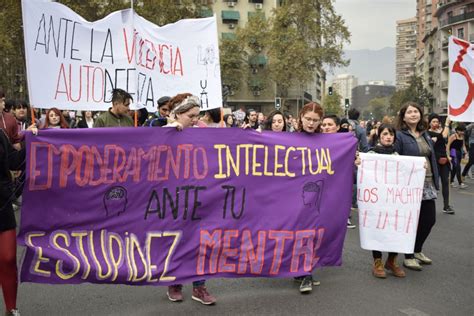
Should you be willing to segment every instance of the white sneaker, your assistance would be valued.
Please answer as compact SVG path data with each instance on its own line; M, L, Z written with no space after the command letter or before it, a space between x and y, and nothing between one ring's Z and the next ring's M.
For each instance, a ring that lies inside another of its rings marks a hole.
M417 260L413 258L414 259L404 259L403 264L406 268L417 271L421 271L422 270L422 266L419 264Z
M456 188L459 186L454 182L452 182L451 185L451 187Z
M350 219L348 219L347 222L347 228L350 229L355 229L356 227L356 225L352 223Z
M458 187L461 189L467 188L469 186L467 185L464 183L463 183Z
M424 255L424 254L420 252L421 253L414 253L414 255L415 259L419 260L422 264L432 264L432 260Z

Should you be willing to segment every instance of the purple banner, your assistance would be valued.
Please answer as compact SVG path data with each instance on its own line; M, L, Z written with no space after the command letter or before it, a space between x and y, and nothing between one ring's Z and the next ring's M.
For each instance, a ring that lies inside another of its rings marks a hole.
M39 136L27 135L27 169L19 240L27 249L21 272L22 282L53 283L105 283L143 285L168 285L215 277L286 277L304 275L319 266L340 265L347 218L351 205L352 180L356 140L351 133L316 135L246 131L238 129L189 129L179 132L171 128L41 130Z

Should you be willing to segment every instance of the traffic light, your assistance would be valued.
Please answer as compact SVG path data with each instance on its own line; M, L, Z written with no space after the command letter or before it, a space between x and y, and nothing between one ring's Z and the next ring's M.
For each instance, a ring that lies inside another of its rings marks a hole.
M345 100L345 108L348 109L350 105L350 101L347 97Z
M275 109L279 110L281 107L281 97L276 97L275 100Z
M332 96L333 94L333 88L331 85L328 89L328 95Z

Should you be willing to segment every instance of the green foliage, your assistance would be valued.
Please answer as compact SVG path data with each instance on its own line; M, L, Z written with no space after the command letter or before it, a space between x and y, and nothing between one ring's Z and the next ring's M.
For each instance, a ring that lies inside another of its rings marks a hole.
M220 58L221 76L222 84L228 86L231 91L236 91L240 89L243 77L245 73L244 71L245 67L245 61L242 57L244 53L242 45L235 39L223 39L220 44Z
M313 79L315 69L325 65L332 67L343 65L347 65L347 61L343 60L343 44L349 41L350 34L341 17L336 14L331 0L301 0L299 1L283 1L282 6L274 11L269 41L269 66L271 78L277 84L279 96L287 96L289 88L295 84L304 84Z
M267 44L269 33L269 24L264 15L262 14L256 14L249 17L246 27L237 29L237 41L241 44L242 56L246 61L247 67L243 70L243 74L248 87L253 91L263 91L268 85L268 78L266 68L266 62L265 51ZM265 59L265 63L261 62Z
M392 115L396 115L405 102L411 101L415 102L422 106L428 107L432 106L430 100L432 96L424 87L421 77L413 76L410 80L410 84L408 88L396 91L390 100L390 104L389 109Z
M152 1L146 0L134 0L134 10L140 15L146 19L158 25L163 25L176 22L181 19L188 18L193 18L200 17L203 9L208 7L202 5L200 0L181 0L179 4L174 0L156 0ZM59 2L64 4L89 21L95 21L102 18L111 13L118 10L127 9L131 8L131 1L115 0L89 0L85 1L81 0L59 0Z
M379 98L375 98L371 100L370 100L368 105L364 110L362 114L363 118L368 120L370 119L374 119L380 121L385 116L389 113L390 99L390 97L383 97Z
M14 0L0 1L0 86L5 92L7 98L24 98L26 95L26 80L25 75L26 71L24 57L24 45L22 27L21 2Z
M203 9L208 8L207 6L203 5L201 0L181 0L178 5L176 0L156 0L152 1L148 0L139 1L135 0L136 5L134 7L137 13L146 19L160 26L175 22L182 19L189 18L196 18L201 17L203 13Z
M334 115L341 116L344 112L340 105L342 97L335 91L334 90L333 95L325 95L322 104L324 110L324 114L327 115Z

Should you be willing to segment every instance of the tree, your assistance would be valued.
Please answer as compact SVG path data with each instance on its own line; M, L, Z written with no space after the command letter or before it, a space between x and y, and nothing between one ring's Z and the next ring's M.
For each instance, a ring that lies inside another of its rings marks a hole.
M341 107L341 100L342 98L335 90L332 95L326 95L324 99L323 98L323 103L322 105L324 110L324 114L327 115L335 115L340 116L343 114L343 110Z
M237 29L237 41L242 44L243 57L246 61L245 63L247 66L244 71L247 85L254 93L263 91L268 85L268 77L266 67L266 61L267 59L265 55L269 32L269 24L264 15L259 13L255 13L249 17L246 27Z
M146 19L160 26L175 22L182 19L189 18L198 18L207 15L205 12L209 10L208 6L203 4L203 0L180 0L179 2L175 0L154 0L156 1L143 0L139 1L135 0L136 5L134 7L137 13ZM119 1L121 0L114 0Z
M241 88L242 79L245 74L245 61L242 56L244 56L243 47L238 40L234 39L223 39L220 44L220 58L221 78L222 84L228 86L231 91L237 91Z
M389 97L382 97L380 98L375 98L369 101L369 103L366 109L362 112L362 117L366 119L374 119L379 121L390 112L387 110L389 109L390 99Z
M302 0L298 1L282 1L282 6L274 11L274 15L271 22L271 30L269 38L269 64L270 76L277 86L278 96L287 97L289 88L295 85L301 86L312 80L315 70L325 65L331 67L348 65L348 61L343 59L343 44L349 41L350 34L341 17L336 14L331 0Z
M411 101L418 103L421 107L431 107L430 99L432 98L432 95L424 88L422 79L421 77L413 76L410 80L410 84L408 88L397 91L393 95L390 100L390 111L395 115L406 102Z
M22 27L21 2L10 0L8 1L2 1L0 5L0 85L5 91L7 98L26 98L26 79L25 74L26 72L24 54L24 45Z
M134 10L141 16L153 23L161 26L166 24L173 23L181 19L201 17L205 9L209 9L207 5L202 5L202 1L198 0L182 0L178 3L174 0L156 0L154 1L134 0ZM132 8L130 1L116 0L90 0L86 1L80 0L61 0L57 2L61 2L89 21L96 21L115 11Z

